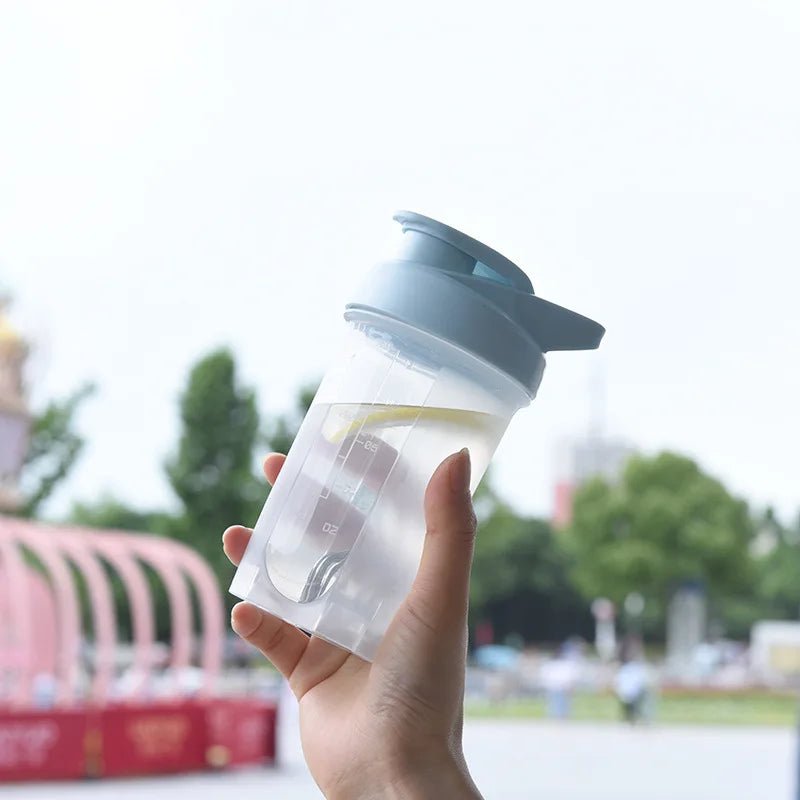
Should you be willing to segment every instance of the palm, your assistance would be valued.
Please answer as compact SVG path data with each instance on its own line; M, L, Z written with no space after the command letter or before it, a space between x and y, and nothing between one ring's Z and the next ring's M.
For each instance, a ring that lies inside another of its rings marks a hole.
M311 771L321 786L333 786L347 780L346 770L352 762L352 753L358 752L363 743L356 740L362 738L363 724L360 719L369 665L352 655L352 660L360 662L351 670L347 663L325 680L307 692L300 700L300 726L304 753Z

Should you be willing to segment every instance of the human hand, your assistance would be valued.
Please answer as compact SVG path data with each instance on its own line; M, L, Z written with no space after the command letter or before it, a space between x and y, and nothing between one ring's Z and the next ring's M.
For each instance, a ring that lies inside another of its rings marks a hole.
M322 639L308 635L292 625L247 603L237 603L232 612L232 629L256 646L286 678L299 702L302 746L311 773L328 800L380 800L391 798L410 800L481 798L468 773L462 750L463 705L469 581L476 521L469 492L470 462L468 450L447 457L431 478L425 497L426 535L421 563L413 587L395 616L372 664ZM252 531L239 525L225 530L222 543L229 560L238 566ZM268 482L274 482L286 457L271 453L263 464Z

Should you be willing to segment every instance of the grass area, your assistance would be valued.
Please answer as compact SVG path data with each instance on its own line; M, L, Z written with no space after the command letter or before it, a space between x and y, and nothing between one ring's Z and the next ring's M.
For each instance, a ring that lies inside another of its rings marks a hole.
M791 726L797 724L800 707L796 695L762 692L669 692L655 698L653 718L657 723L668 724L748 725ZM483 701L467 701L466 716L473 718L529 719L543 719L547 717L544 698L527 698L495 703ZM609 694L578 694L573 699L571 719L587 721L617 721L621 717L616 698Z

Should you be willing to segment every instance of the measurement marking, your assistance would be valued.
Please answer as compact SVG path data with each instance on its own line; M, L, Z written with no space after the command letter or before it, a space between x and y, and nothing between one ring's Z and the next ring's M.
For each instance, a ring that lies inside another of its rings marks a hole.
M328 533L334 536L338 532L339 526L326 521L322 526L322 533Z

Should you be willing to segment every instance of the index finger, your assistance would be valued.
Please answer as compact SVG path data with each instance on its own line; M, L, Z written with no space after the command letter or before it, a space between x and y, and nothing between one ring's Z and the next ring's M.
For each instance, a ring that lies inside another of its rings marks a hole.
M267 455L263 463L263 471L268 482L273 486L281 469L286 459L286 456L280 453L273 452Z
M239 564L252 534L252 529L239 525L234 525L225 530L222 538L224 551L229 560L236 566ZM263 462L263 470L268 483L274 484L286 458L282 453L270 453Z

